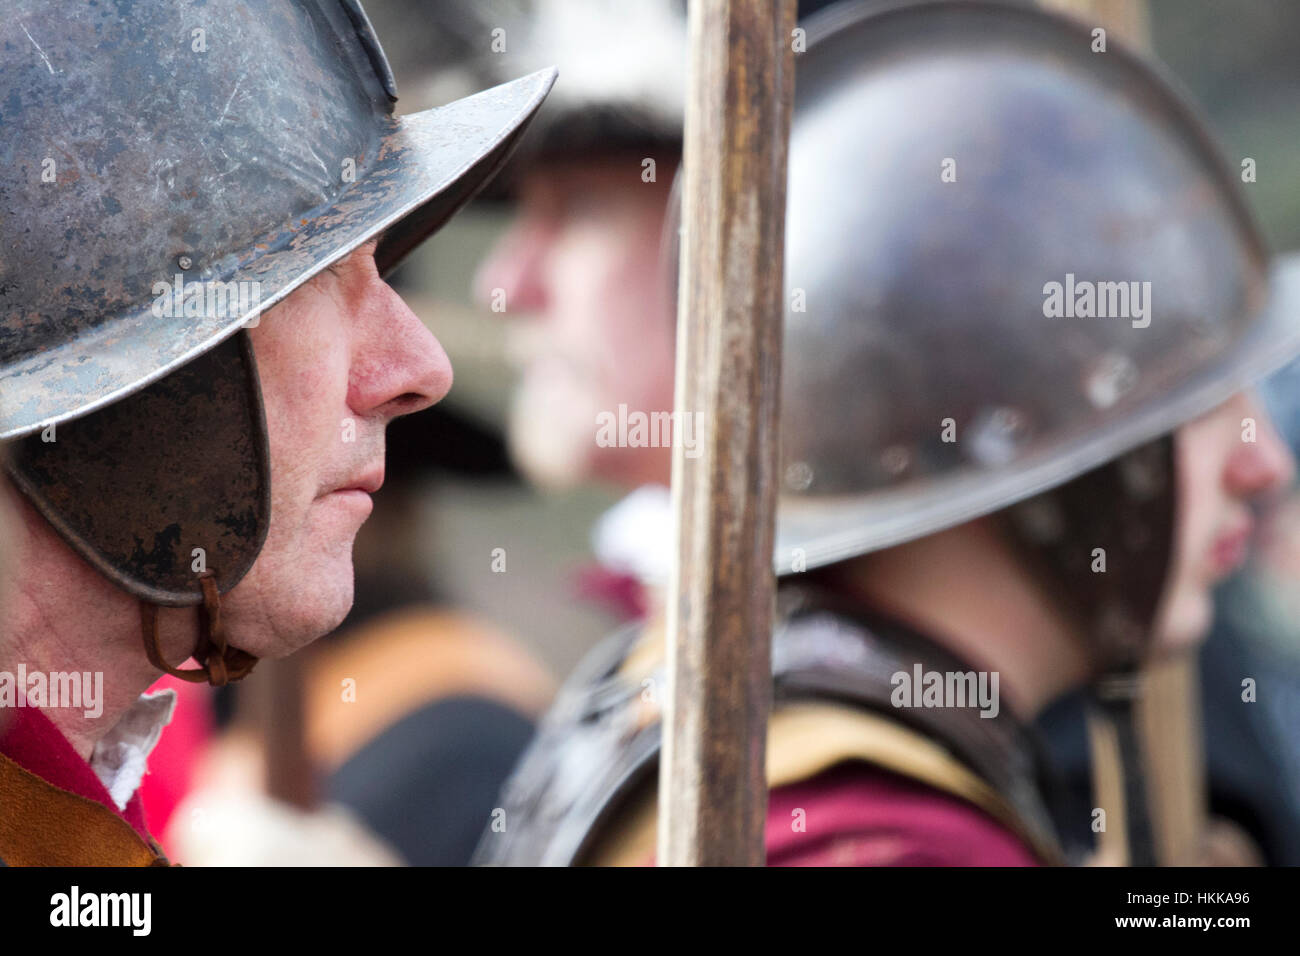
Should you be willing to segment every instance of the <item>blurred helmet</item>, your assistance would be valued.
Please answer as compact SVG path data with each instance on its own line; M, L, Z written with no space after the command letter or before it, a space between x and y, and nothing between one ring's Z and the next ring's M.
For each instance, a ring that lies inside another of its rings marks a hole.
M17 487L85 559L121 587L153 604L184 606L205 601L204 587L230 591L251 566L264 540L270 515L267 437L254 359L244 327L315 275L375 236L379 269L386 271L471 197L500 166L555 79L547 70L437 109L398 118L393 77L364 12L357 0L211 0L199 8L157 0L95 5L15 0L0 42L0 301L0 440L12 440L8 468ZM190 564L201 547L212 578L201 583Z
M631 151L680 152L683 133L688 47L687 0L520 0L510 5L489 5L476 2L437 0L431 15L465 35L475 35L479 50L487 48L492 31L499 29L502 47L476 59L480 74L495 81L555 64L565 78L538 114L513 165L522 166L530 161ZM807 17L832 4L834 0L798 0L798 16ZM463 83L464 70L456 76Z
M687 22L685 0L584 0L524 0L507 13L475 4L485 38L491 29L499 29L503 47L483 58L484 67L494 80L555 64L566 78L538 114L514 165L534 160L634 150L680 150L686 93Z
M1228 169L1197 116L1156 70L1117 45L1096 53L1088 26L1032 8L1003 2L941 0L906 4L848 3L808 23L808 51L799 58L789 162L782 454L777 560L779 570L814 568L944 529L1034 496L1142 447L1220 402L1300 352L1300 262L1270 263L1261 235ZM1157 447L1119 477L1138 491L1169 464Z

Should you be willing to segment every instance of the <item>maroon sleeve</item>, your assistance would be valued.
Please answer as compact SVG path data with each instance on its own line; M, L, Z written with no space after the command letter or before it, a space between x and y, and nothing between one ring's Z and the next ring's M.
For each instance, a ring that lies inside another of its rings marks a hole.
M767 824L768 866L1032 866L1041 864L1025 843L989 815L963 800L922 783L860 762L842 764L807 780L774 789L770 792Z

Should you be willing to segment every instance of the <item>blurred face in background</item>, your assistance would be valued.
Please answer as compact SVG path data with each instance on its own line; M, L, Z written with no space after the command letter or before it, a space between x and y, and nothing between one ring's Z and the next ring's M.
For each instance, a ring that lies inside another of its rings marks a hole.
M508 428L513 458L530 479L547 487L566 487L591 478L632 487L649 482L668 483L671 455L669 448L599 447L596 440L600 413L619 414L619 406L648 415L673 410L674 294L661 257L662 234L676 161L659 160L654 182L643 182L643 157L627 155L535 166L522 181L515 219L480 268L474 283L478 301L514 319L509 339L510 357L521 373Z
M1167 650L1188 647L1204 637L1211 623L1213 611L1213 588L1241 565L1247 555L1254 529L1253 507L1265 498L1282 493L1293 480L1295 465L1289 450L1278 435L1262 405L1248 392L1242 392L1213 410L1179 428L1175 440L1180 500L1173 566L1157 625L1158 649Z

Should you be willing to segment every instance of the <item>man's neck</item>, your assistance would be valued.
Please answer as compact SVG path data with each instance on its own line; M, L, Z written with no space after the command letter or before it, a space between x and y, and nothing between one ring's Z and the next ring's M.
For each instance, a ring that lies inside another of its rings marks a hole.
M1087 670L1079 639L1021 568L991 518L978 520L846 563L830 574L839 585L873 608L909 623L949 650L976 665L997 671L1010 707L1021 719L1031 720L1057 696L1084 680Z
M0 597L0 670L16 675L21 667L29 675L83 674L102 675L102 700L89 717L84 706L63 706L49 694L42 710L84 759L89 760L97 743L160 675L145 656L142 638L139 601L107 580L74 553L20 495L9 495L17 510L18 545L9 569L15 573L9 590ZM186 659L193 645L195 615L192 609L159 609L159 623L164 660L174 665ZM29 688L17 687L19 695Z

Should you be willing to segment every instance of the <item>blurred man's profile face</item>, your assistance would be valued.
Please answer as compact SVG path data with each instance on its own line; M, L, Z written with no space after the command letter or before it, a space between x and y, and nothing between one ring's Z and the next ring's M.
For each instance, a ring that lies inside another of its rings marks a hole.
M674 168L660 160L653 183L644 181L643 158L630 155L540 166L522 180L516 218L481 267L474 283L477 299L512 318L509 352L521 372L510 421L510 443L518 465L537 483L558 488L594 478L629 486L668 481L671 454L668 448L601 447L596 440L600 413L619 414L619 406L648 415L672 410L674 361L673 292L661 261L662 232Z
M1157 648L1164 650L1186 647L1202 639L1210 626L1213 610L1212 589L1243 563L1254 531L1251 501L1283 490L1294 478L1294 461L1263 408L1250 393L1243 392L1177 430L1175 443L1180 492L1174 558L1157 628Z

